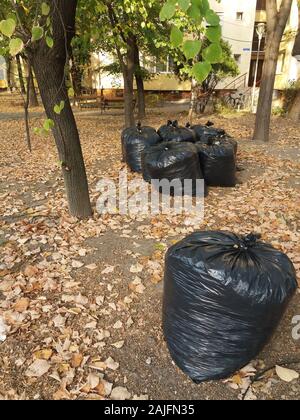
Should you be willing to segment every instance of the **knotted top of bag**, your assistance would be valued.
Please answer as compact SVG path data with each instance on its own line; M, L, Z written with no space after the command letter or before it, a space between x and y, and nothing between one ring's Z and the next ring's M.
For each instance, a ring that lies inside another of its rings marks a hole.
M294 291L297 287L295 270L288 256L266 243L260 240L260 235L253 233L245 236L223 231L205 231L193 233L169 249L167 256L168 261L172 261L179 271L183 273L187 269L186 282L193 282L197 288L197 281L203 276L209 276L212 282L212 287L229 287L237 294L252 296L254 300L267 301L275 294L278 301L286 298L287 293Z

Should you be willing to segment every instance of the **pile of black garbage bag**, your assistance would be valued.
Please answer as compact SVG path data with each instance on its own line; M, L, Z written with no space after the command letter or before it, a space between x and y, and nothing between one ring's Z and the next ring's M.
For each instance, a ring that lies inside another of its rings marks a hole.
M234 187L236 183L236 164L238 148L238 143L222 129L215 128L213 123L208 121L206 125L192 125L180 126L178 121L169 121L157 130L151 127L142 127L140 123L136 127L125 129L122 134L122 147L123 159L128 165L132 171L142 173L145 181L160 180L166 179L170 181L177 179L183 181L187 179L195 180L203 178L206 186ZM192 188L193 195L197 188Z
M163 328L166 341L171 355L176 364L195 382L228 378L257 357L276 329L292 297L297 289L296 273L292 263L286 255L260 240L257 235L240 236L232 233L219 231L205 231L192 234L169 249L166 256L163 308Z

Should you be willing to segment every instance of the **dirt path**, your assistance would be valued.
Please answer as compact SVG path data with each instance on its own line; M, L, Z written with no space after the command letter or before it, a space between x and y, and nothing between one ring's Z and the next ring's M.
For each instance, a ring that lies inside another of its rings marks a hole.
M253 116L214 118L216 125L223 127L239 140L239 163L245 169L240 175L242 183L233 189L212 189L206 201L206 215L202 224L189 226L183 217L156 216L96 216L86 223L69 218L63 193L63 186L52 139L33 137L33 154L29 155L23 142L23 127L21 122L0 121L0 132L6 133L0 144L0 197L2 205L0 220L0 317L3 313L10 329L6 339L0 346L0 394L7 398L66 399L94 399L107 397L112 387L121 386L127 389L132 398L144 395L151 399L237 399L242 391L241 386L217 382L195 385L174 366L166 349L161 330L161 307L163 287L163 259L166 248L195 229L224 229L244 233L251 231L261 232L264 239L286 252L294 262L298 273L300 268L299 199L299 127L291 127L287 121L279 119L273 121L274 142L269 145L254 144L250 141ZM115 116L77 115L89 177L93 206L99 195L95 185L104 176L117 180L119 171L123 167L120 161L120 134L122 119ZM260 367L278 364L300 357L300 341L292 338L292 318L300 313L300 294L297 294L273 340L260 356ZM273 373L257 384L253 391L257 399L300 399L300 380L287 385ZM37 359L46 372L38 377L31 377L29 368ZM157 127L163 122L159 110L146 122ZM166 110L163 119L185 119L173 111ZM300 364L290 365L299 372ZM138 175L129 174L130 179L136 179Z

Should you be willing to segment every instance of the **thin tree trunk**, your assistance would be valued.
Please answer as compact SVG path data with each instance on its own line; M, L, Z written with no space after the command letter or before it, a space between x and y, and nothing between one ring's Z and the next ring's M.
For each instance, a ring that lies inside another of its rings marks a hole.
M119 23L115 14L113 6L111 3L107 3L109 18L112 26L115 30L114 35L113 33L114 38L116 51L122 71L124 82L124 104L125 124L125 128L135 126L134 107L134 91L133 87L134 75L134 64L135 60L134 53L134 48L135 40L133 34L125 34L122 29L122 27ZM127 44L127 49L125 59L122 54L119 41L119 37L116 35L116 31L118 31L120 37L123 42Z
M192 78L191 95L190 107L189 111L188 120L191 125L193 124L193 120L194 114L196 111L197 106L197 102L198 92L197 93L198 88L198 84L196 80Z
M254 140L269 141L269 134L271 117L273 93L275 81L277 64L282 37L291 11L292 0L282 0L280 10L277 9L277 0L269 0L266 2L267 16L267 38L264 64L259 96L254 134Z
M126 61L122 63L123 70L124 84L124 96L125 118L125 127L131 127L135 125L134 109L134 88L133 84L134 76L134 42L133 37L129 36L127 40L127 46Z
M41 96L47 117L53 120L55 125L53 129L53 132L61 163L70 212L74 216L83 218L92 216L92 211L89 196L87 179L78 130L76 124L68 96L65 80L65 65L67 61L67 55L66 46L70 47L70 43L75 31L75 17L77 4L77 0L61 0L57 3L51 1L51 11L53 28L54 46L52 49L48 48L44 40L39 43L37 47L33 52L31 60L39 87ZM62 101L64 101L65 105L63 110L59 116L54 111L54 106Z
M134 47L134 51L135 71L135 77L137 88L138 113L138 116L139 120L143 120L146 116L146 111L145 94L144 83L140 61L139 49L136 41L135 39Z
M299 89L289 112L289 116L292 120L296 122L300 122L300 91Z
M30 65L29 68L30 74L28 75L29 79L28 78L29 84L28 82L29 96L29 106L30 108L37 107L39 106L38 99L36 91L34 84L34 77L33 73L32 68Z
M18 73L20 88L22 94L24 95L26 94L26 90L23 76L23 72L22 65L19 53L16 57Z
M8 89L12 92L13 90L11 76L11 61L12 61L11 57L5 56L6 65L6 69L7 81Z
M80 97L82 93L82 79L83 73L82 71L77 64L76 61L73 56L72 61L72 65L70 71L72 79L72 83L75 95L75 97Z

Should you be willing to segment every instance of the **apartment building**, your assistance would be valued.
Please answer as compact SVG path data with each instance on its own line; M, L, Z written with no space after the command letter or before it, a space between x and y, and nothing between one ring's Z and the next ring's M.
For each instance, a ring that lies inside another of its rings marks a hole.
M292 82L298 80L300 76L300 63L297 58L293 56L293 51L298 28L299 15L298 10L297 0L294 0L292 6L291 12L284 34L281 44L280 49L276 73L275 90L283 90ZM257 86L259 85L261 78L265 54L265 38L263 38L261 45L260 52L258 52L258 36L256 30L254 30L249 78L249 86L253 86L257 57L259 61L258 65ZM257 3L255 23L255 29L259 23L266 23L266 0L258 0Z
M266 0L241 0L237 1L227 0L210 0L211 7L219 14L221 21L223 38L230 43L234 57L239 67L240 75L235 78L228 78L220 82L217 88L222 89L244 88L253 86L256 64L258 59L257 86L260 83L265 53L265 39L262 40L260 51L258 51L258 36L256 30L258 23L266 23ZM278 62L275 89L280 90L285 88L290 81L297 80L300 75L300 63L292 54L298 27L298 11L297 0L294 0L291 13L281 46ZM168 92L189 93L191 87L189 82L180 82L173 72L172 57L159 61L147 57L143 64L152 74L152 78L144 83L147 92ZM110 92L121 95L123 90L123 80L121 75L113 76L102 71L102 67L111 63L113 59L107 55L101 53L93 55L91 67L87 71L84 82L85 87ZM5 61L0 56L0 88L6 87Z

